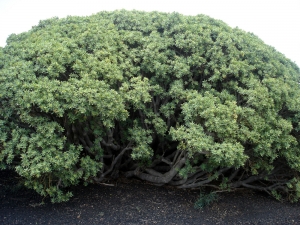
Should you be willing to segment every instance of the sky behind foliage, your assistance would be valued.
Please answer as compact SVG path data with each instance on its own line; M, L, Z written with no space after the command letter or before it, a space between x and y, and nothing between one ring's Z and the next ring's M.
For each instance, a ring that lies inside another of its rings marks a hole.
M299 11L300 5L300 0L198 0L146 0L63 0L0 0L0 46L4 47L6 43L6 38L12 33L18 33L27 31L41 20L57 16L61 18L70 15L77 15L81 16L90 15L104 10L109 11L120 9L151 11L171 12L175 11L187 15L191 15L204 14L223 21L233 27L238 27L246 31L252 32L262 39L265 43L272 46L296 63L300 66L300 25L299 27L300 15Z

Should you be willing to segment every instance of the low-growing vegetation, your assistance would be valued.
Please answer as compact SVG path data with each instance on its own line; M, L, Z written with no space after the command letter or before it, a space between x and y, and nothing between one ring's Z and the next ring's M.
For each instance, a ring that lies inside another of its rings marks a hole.
M26 187L33 189L41 195L50 197L54 203L68 200L73 195L65 188L79 183L104 182L108 179L116 179L120 176L134 177L160 185L168 184L183 188L196 188L207 187L227 191L242 188L264 191L278 198L284 197L296 202L300 196L300 156L299 135L300 109L299 68L282 54L266 44L253 34L228 26L222 22L203 15L185 16L175 13L146 12L121 10L112 12L103 12L87 17L54 18L42 21L27 32L10 36L5 47L0 49L0 169L14 169L22 178ZM200 207L216 197L211 193L207 201L201 202L195 207Z

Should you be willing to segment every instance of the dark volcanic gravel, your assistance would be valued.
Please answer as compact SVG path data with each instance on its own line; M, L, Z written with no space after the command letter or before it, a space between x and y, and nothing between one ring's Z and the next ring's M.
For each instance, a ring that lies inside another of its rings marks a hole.
M216 224L300 224L300 204L281 203L265 195L257 193L249 192L222 193L218 201L204 209L194 209L194 203L199 195L199 191L191 190L181 190L170 187L159 187L136 181L124 180L120 183L114 183L114 186L99 185L79 186L73 188L74 197L69 202L57 204L52 204L47 200L41 205L42 198L30 190L22 189L15 191L10 190L3 172L0 172L0 225L54 224L126 224L130 225L155 224L201 224L205 225Z

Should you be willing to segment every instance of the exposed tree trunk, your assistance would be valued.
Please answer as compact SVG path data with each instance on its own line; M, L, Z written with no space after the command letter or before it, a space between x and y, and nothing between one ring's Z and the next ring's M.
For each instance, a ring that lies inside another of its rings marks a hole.
M164 174L157 173L159 174L154 173L150 174L143 173L141 172L137 169L134 171L127 172L126 177L135 176L143 180L151 182L157 184L165 184L169 183L172 179L178 172L179 169L185 164L186 158L184 157L178 161L171 169L170 171ZM154 174L156 174L156 175L152 175ZM151 172L153 172L152 170Z

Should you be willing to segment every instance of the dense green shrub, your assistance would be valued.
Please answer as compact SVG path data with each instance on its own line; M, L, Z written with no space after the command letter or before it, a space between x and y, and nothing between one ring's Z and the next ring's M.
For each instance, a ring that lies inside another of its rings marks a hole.
M164 184L175 185L181 188L197 188L208 186L222 190L231 190L242 187L265 191L275 196L282 195L295 202L300 196L300 170L299 125L300 109L299 68L275 49L266 45L256 36L203 15L191 16L153 12L123 11L103 12L87 17L69 17L62 19L54 18L43 21L29 31L18 35L12 34L7 40L7 45L0 49L0 124L0 169L13 169L24 178L25 185L44 196L50 196L53 202L65 201L72 195L65 188L79 183L100 182L121 176L136 177L160 185Z

